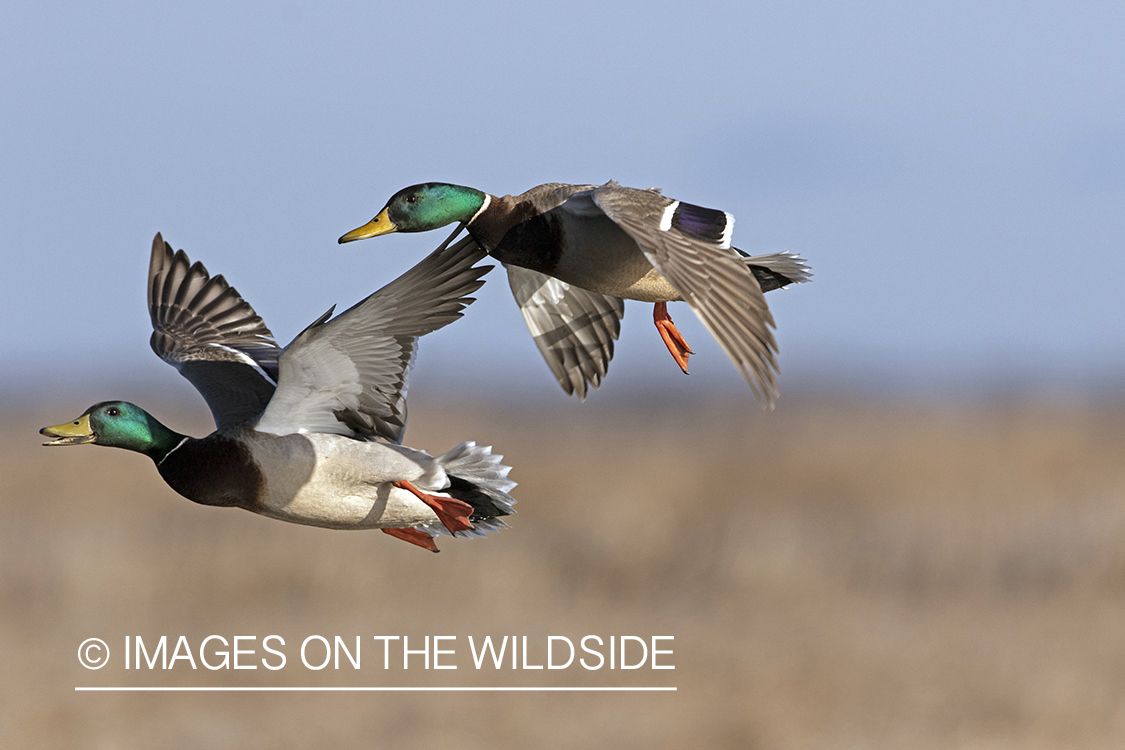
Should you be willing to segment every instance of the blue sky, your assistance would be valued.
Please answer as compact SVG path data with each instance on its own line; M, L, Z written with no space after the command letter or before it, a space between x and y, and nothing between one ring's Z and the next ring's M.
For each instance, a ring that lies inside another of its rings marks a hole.
M815 283L771 295L782 352L782 384L810 381L901 386L1012 380L1078 388L1125 368L1125 46L1125 7L1120 3L663 3L452 3L190 4L115 3L112 7L17 1L0 10L0 217L5 273L0 278L0 381L9 385L47 378L57 389L81 378L176 379L148 350L144 287L148 250L155 231L234 283L284 343L334 302L345 308L405 270L443 239L441 233L399 235L338 247L336 237L371 218L390 194L410 183L444 179L504 195L544 182L623 182L735 214L735 244L752 253L789 249L811 261ZM496 271L464 319L423 342L417 374L432 382L497 389L531 388L563 401L523 326L502 275ZM681 376L652 327L649 306L632 302L605 390L642 382L685 390L746 386L683 304L670 310L697 352L691 381Z

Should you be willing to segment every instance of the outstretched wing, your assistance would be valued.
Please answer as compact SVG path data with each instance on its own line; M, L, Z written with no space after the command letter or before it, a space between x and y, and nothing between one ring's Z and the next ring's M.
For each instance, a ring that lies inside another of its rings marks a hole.
M212 278L200 262L192 264L183 250L174 252L158 232L154 239L150 261L147 301L154 331L149 341L155 353L178 370L204 397L219 429L251 419L262 413L274 392L279 349L270 331L248 303L219 275Z
M475 300L467 296L485 283L480 279L492 266L473 267L485 254L470 236L447 248L448 241L403 275L336 318L328 320L331 310L304 330L280 353L278 389L256 426L257 431L284 434L303 432L331 433L366 438L378 436L399 444L405 427L407 375L416 354L417 338L440 328L461 317L461 310Z
M632 237L658 272L666 278L693 310L741 372L757 396L771 407L776 393L777 345L771 329L775 326L761 288L739 253L729 246L734 218L727 213L672 200L654 191L626 188L611 182L592 191L592 199L605 214Z
M588 385L598 388L613 355L614 343L620 333L620 322L624 315L624 300L572 286L558 279L521 267L509 265L507 269L511 288L523 316L536 344L551 370L567 394L577 393L579 399L584 400Z

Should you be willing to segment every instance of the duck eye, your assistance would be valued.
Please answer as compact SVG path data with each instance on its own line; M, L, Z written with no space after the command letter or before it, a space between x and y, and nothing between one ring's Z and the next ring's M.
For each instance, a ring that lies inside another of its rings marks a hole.
M412 204L417 203L418 199L418 195L410 195L406 197L406 202Z
M120 413L119 409L115 407L111 407L106 410L106 414L109 416L114 417L118 416Z

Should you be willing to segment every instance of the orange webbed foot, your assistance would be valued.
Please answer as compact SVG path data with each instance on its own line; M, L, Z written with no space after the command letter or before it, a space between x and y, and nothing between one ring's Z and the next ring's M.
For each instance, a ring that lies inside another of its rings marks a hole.
M693 353L683 337L674 324L667 312L667 305L663 302L655 303L653 316L655 324L670 353L685 374L689 374L687 365L689 356Z
M383 532L394 537L436 553L440 551L437 547L432 536L421 530L416 528L382 528Z
M470 530L473 526L469 519L472 513L472 506L462 501L451 497L431 495L420 490L414 486L409 481L403 480L392 483L395 487L409 491L434 511L445 527L451 532Z

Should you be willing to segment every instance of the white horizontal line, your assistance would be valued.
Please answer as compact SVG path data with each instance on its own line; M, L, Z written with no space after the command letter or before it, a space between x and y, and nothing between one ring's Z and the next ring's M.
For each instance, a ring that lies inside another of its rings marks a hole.
M464 692L634 692L677 691L676 687L520 687L511 686L491 687L401 687L379 686L344 687L226 687L214 686L192 687L124 686L93 686L91 687L74 687L75 691L147 692L292 692L313 691L358 692L439 692L443 691Z

